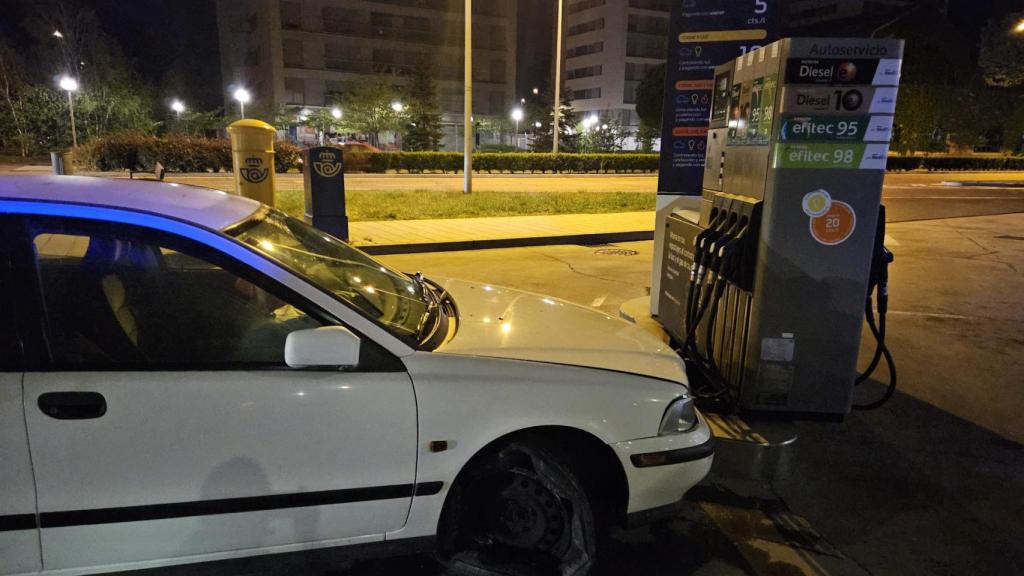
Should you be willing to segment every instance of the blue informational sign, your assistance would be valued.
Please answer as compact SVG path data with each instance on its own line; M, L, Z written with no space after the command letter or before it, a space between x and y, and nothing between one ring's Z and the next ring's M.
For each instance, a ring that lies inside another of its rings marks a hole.
M776 40L778 0L673 0L672 6L666 70L666 79L658 190L661 195L701 195L706 141L713 95L715 67Z

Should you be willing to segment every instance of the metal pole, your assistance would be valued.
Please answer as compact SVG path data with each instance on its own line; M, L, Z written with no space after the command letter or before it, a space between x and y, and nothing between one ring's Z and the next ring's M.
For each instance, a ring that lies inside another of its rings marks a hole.
M243 120L245 117L244 106L244 102L240 101L239 99L240 109L240 115Z
M77 138L76 127L73 104L73 100L72 91L68 90L69 109L70 115L71 127L73 142L73 148L77 148Z
M472 167L473 133L471 117L472 111L472 0L465 0L465 16L464 81L465 86L464 101L464 193L472 193Z
M519 120L516 120L515 123L514 142L514 146L518 151L519 147L518 142L518 138Z
M558 154L559 150L560 101L561 79L562 33L563 35L563 0L558 0L556 34L555 75L553 137L553 152Z

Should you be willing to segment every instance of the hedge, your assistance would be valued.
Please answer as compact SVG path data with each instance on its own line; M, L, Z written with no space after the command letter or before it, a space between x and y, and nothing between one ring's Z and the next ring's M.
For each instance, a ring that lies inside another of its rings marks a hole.
M135 171L152 171L158 161L168 172L207 172L230 171L232 167L230 143L227 139L214 139L181 135L170 135L158 137L137 133L120 133L90 141L78 149L77 161L84 167L102 171L130 170ZM279 173L301 168L301 148L289 142L281 141L275 143L275 171Z
M473 171L493 173L608 173L657 172L660 157L656 154L626 153L587 154L565 153L491 153L481 152L473 155ZM461 171L463 167L463 154L455 152L384 152L367 154L369 160L365 171L381 173L390 170L413 173L424 172L435 172L452 173Z
M152 136L140 133L124 132L93 140L79 148L78 160L84 167L104 171L128 170L150 171L158 161L169 171L184 172L208 172L231 171L232 165L229 141L180 135ZM480 152L473 155L474 171L493 173L608 173L657 172L659 164L659 154L625 153L584 154L568 153L536 153L522 152L498 153ZM389 171L416 173L436 172L455 173L463 169L463 155L457 152L359 152L346 154L347 171L382 173ZM972 170L1024 170L1024 157L988 156L893 156L888 159L888 171L920 170L937 171ZM301 148L287 141L280 141L275 144L275 169L279 173L302 168Z
M888 158L887 169L891 171L925 170L930 171L980 171L1003 170L1024 170L1024 157L996 156L892 156Z

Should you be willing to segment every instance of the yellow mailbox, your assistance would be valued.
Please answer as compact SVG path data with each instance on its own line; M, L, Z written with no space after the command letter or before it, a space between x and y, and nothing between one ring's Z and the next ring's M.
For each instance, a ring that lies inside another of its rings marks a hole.
M234 171L235 190L238 194L272 206L274 202L275 168L273 147L276 135L274 127L262 121L251 119L244 119L232 123L227 129L230 136Z

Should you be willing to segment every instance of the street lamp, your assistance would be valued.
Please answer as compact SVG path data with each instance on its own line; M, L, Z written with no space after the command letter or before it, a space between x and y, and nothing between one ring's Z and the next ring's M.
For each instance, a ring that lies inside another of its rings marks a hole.
M535 95L538 95L539 93L539 88L535 87L532 89L532 93Z
M54 30L54 33L53 31L52 36L57 38L59 39L63 39L63 34L58 30Z
M1024 33L1024 19L1022 19L1016 26L1014 29L1014 32L1019 33Z
M180 119L180 114L186 109L184 103L177 99L172 101L170 106L172 110L176 113L176 118Z
M69 109L73 143L73 148L77 148L77 137L74 112L73 103L73 93L79 89L79 85L76 79L66 75L60 78L59 83L60 88L66 91L68 95Z
M342 118L342 112L340 108L336 107L335 107L331 109L331 115L334 119L339 120Z
M234 99L239 102L240 108L240 115L244 120L245 116L245 104L251 101L251 95L247 89L243 88L239 88L234 91L233 96Z
M391 107L394 112L399 113L403 112L405 108L403 104L398 101L394 101L391 103Z
M515 122L515 145L517 149L519 148L518 143L518 138L519 122L524 118L524 113L522 108L516 107L511 112L511 117Z

